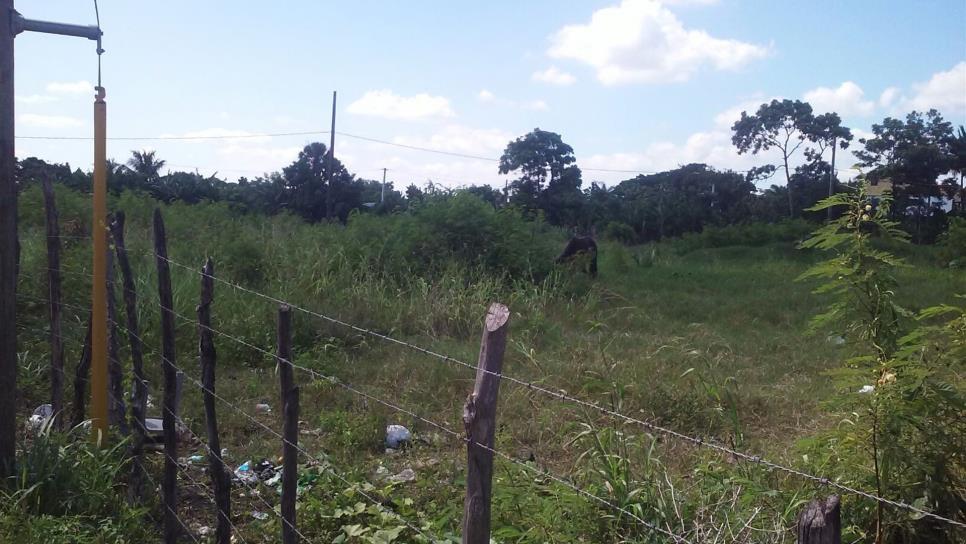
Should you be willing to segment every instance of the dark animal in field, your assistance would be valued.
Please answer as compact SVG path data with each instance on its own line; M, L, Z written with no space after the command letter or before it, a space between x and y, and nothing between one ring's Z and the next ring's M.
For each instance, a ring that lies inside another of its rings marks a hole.
M593 237L587 236L574 236L569 241L563 252L554 260L557 264L569 262L580 259L588 259L586 271L592 276L596 278L597 274L597 244Z

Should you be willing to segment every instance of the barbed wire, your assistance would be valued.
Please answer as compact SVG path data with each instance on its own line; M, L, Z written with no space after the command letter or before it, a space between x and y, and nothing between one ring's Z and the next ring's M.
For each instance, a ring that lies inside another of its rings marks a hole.
M536 472L568 487L584 496L623 513L634 519L649 529L662 533L673 538L679 542L689 543L685 539L652 524L633 513L623 508L589 492L547 471L543 471L516 459L504 453L466 437L442 424L429 420L393 403L367 393L356 388L334 376L323 374L317 371L295 363L267 350L233 335L208 326L203 325L195 320L186 317L172 310L173 315L184 321L229 339L274 359L278 362L288 363L293 367L309 374L316 378L338 386L366 399L376 402L393 410L413 417L458 439L463 442L472 444L532 471Z
M433 357L475 371L479 371L497 378L562 401L573 403L625 422L641 426L658 433L688 442L694 445L715 450L741 460L799 477L840 491L859 496L960 527L966 528L966 524L934 513L903 502L889 499L835 481L826 477L817 476L765 459L761 456L747 453L725 446L714 441L688 435L602 406L598 403L585 400L501 373L489 371L455 358L412 343L397 339L377 332L303 307L299 305L248 288L212 275L212 279L233 288L279 304L283 304L307 314L350 329ZM162 259L175 266L203 275L201 271L152 252L145 255Z
M259 499L264 506L282 520L284 524L292 528L300 537L309 542L313 542L282 516L280 512L263 497L255 486L241 478L236 478L238 482L245 486L249 491L251 495ZM208 443L200 438L182 418L165 407L162 408L167 412L172 415L179 424L191 435L192 439L203 445L204 450L210 455L214 455L213 451ZM197 481L193 479L177 460L173 460L180 470L196 485L201 486ZM76 338L59 335L54 335L63 340L67 340L81 345L83 341ZM62 306L79 311L86 311L86 308L63 302ZM18 295L43 303L49 303L49 299L45 299L28 295ZM111 323L118 327L120 332L129 332L127 328L112 319ZM147 436L150 431L140 421L135 421ZM108 394L114 402L118 402L117 398L108 388ZM237 527L228 519L229 523L237 533ZM206 491L210 491L214 502L213 491L206 487ZM161 451L167 458L171 459L167 452ZM144 345L143 341L138 337L139 342ZM220 451L218 455L224 461ZM220 509L218 514L224 514Z

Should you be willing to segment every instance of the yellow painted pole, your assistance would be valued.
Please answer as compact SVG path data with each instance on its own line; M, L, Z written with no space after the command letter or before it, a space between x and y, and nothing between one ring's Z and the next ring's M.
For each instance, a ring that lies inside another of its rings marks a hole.
M91 348L91 377L90 381L91 401L92 439L96 442L102 442L106 439L108 426L107 322L106 278L107 232L106 220L107 216L106 149L106 111L105 92L102 87L97 87L97 93L94 105L94 158L92 234L93 242L93 266Z

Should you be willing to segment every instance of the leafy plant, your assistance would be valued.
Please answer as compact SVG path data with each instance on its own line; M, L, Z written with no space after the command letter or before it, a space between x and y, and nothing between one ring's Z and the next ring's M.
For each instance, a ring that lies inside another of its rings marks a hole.
M962 456L964 428L961 418L963 403L961 334L962 311L946 306L927 310L918 316L920 322L951 314L955 318L940 326L909 328L909 313L896 303L894 270L905 262L872 245L874 236L905 240L896 223L888 219L888 198L874 206L861 191L829 197L814 208L845 207L844 215L819 229L801 247L834 251L834 256L811 267L800 279L817 278L825 281L815 292L832 298L827 310L812 321L813 328L842 327L846 335L858 340L858 353L845 361L845 366L831 372L840 393L831 404L842 415L839 427L806 445L839 473L839 477L858 487L873 486L877 496L896 499L949 516L961 515L963 468ZM950 528L900 509L886 510L879 500L872 507L864 502L847 509L846 532L863 539L872 536L877 543L925 540L938 542L955 540Z

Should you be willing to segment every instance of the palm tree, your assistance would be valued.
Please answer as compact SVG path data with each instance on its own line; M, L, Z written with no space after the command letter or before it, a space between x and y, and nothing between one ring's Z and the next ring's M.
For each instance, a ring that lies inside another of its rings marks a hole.
M127 165L135 172L143 176L150 181L156 181L160 176L160 171L164 166L166 161L156 158L155 151L142 150L142 151L133 150L131 158L127 161Z

